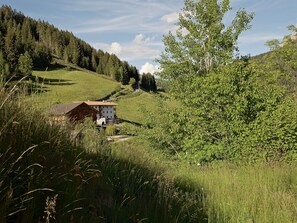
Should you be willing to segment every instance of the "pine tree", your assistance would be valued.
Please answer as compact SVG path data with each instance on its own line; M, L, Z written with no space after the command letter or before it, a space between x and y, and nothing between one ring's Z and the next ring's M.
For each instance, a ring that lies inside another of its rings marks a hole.
M15 33L14 28L12 24L13 23L11 19L8 23L8 27L7 34L5 38L5 43L4 47L6 56L6 59L9 65L9 73L12 74L15 72L16 68L18 55L17 56L17 51L15 47Z
M125 60L123 66L122 80L121 80L123 85L127 85L128 84L130 80L129 72L128 68L129 70L129 66L127 62Z
M18 62L18 70L20 73L21 74L26 76L30 76L32 74L33 62L31 57L29 53L26 51L25 53L20 55Z

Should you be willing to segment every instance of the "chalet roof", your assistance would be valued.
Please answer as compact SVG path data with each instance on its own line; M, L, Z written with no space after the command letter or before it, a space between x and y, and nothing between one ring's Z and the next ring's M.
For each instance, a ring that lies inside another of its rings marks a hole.
M85 103L91 106L117 106L117 104L113 102L101 101L85 101Z
M68 113L77 107L81 105L87 105L86 103L82 102L75 102L77 103L62 104L58 104L54 105L50 108L49 112L54 115L64 115ZM90 109L91 110L97 111L96 110L88 106Z

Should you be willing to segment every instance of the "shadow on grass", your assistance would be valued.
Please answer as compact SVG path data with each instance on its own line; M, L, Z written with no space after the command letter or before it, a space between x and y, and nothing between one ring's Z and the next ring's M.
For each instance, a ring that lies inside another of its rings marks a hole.
M44 78L40 77L31 75L29 79L31 80L33 84L37 84L54 85L64 86L69 85L74 85L75 83L70 80L65 79L49 78Z
M89 155L89 158L97 163L106 184L105 188L98 189L96 195L99 203L104 204L105 219L109 222L150 222L169 223L173 222L188 223L194 222L207 223L207 216L203 208L203 199L205 195L203 191L194 186L182 181L176 181L165 176L161 172L156 172L144 166L126 161L100 155ZM108 188L108 193L103 192Z

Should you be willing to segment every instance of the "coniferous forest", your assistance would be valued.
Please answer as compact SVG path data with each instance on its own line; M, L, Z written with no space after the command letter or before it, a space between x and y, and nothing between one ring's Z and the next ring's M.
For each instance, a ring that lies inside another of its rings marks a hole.
M94 71L100 74L108 75L115 80L128 85L130 78L134 78L137 82L140 78L136 67L129 65L127 61L122 61L115 55L95 49L85 42L74 36L71 32L67 31L59 30L49 23L27 17L8 6L1 6L0 11L0 72L3 79L8 80L12 77L18 77L30 74L30 70L35 69L46 69L52 61L53 58L58 58L63 60L67 63L71 63L86 69Z

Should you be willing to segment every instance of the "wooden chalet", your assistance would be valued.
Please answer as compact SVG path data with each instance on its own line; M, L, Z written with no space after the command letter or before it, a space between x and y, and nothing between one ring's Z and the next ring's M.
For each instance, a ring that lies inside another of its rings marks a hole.
M50 115L53 119L53 121L58 122L63 122L67 119L66 118L70 120L72 122L77 122L81 121L87 117L91 117L93 121L96 121L97 110L91 107L85 103L83 102L78 102L80 103L61 104L57 104L51 107L50 112L49 110Z

